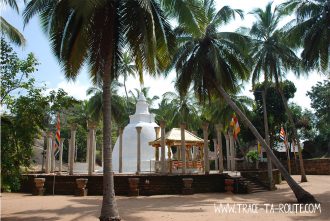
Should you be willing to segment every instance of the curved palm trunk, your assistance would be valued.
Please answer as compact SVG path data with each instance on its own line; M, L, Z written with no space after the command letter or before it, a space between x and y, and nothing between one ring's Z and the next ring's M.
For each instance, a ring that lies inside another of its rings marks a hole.
M291 111L288 106L288 103L285 97L281 86L279 83L278 79L276 79L276 85L279 92L281 96L286 112L287 113L290 124L292 126L293 130L294 139L298 146L299 162L300 166L301 178L301 182L307 182L307 178L305 173L304 164L302 156L302 151L299 138L298 139L297 129L294 123Z
M270 147L269 131L268 120L267 110L266 105L267 87L267 82L266 80L264 91L262 92L263 106L264 123L265 135L265 139L268 146ZM271 159L268 153L267 154L267 165L269 184L269 189L272 190L274 189L272 168L272 164Z
M297 184L284 167L271 150L257 130L253 125L238 107L231 99L229 95L226 92L223 87L218 84L216 85L215 85L218 91L225 100L230 107L236 112L241 119L244 125L248 127L257 139L266 150L275 166L279 169L283 176L294 193L298 202L301 203L315 203L317 202L315 198L309 192L305 191L302 187Z

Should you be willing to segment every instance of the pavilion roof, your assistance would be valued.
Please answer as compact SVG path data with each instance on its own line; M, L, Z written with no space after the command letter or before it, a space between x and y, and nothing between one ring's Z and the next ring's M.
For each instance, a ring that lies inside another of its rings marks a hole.
M172 128L170 131L165 134L165 143L166 145L175 146L181 145L181 129L179 128ZM193 145L200 146L204 144L204 140L201 138L186 130L185 131L185 141L186 145L193 146ZM156 139L156 140L149 142L149 145L156 147L158 147L160 146L161 138Z

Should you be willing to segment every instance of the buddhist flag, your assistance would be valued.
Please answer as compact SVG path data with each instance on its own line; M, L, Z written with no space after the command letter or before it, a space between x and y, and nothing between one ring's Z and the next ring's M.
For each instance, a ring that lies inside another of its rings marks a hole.
M232 118L230 125L231 126L233 127L233 133L234 139L237 139L238 134L240 131L240 127L238 121L238 120L235 113L233 113Z
M261 145L258 141L257 148L259 156L261 153Z
M284 141L286 140L285 137L285 132L283 128L284 127L281 127L280 134L280 139Z
M58 112L57 118L56 129L55 142L55 146L54 151L55 153L57 149L58 150L60 143L60 114Z

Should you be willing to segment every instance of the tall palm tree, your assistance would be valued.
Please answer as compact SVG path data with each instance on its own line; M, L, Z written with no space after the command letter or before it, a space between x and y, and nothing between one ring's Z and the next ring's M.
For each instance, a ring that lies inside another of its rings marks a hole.
M0 17L0 28L1 34L7 37L8 37L9 40L17 45L22 46L24 46L26 41L23 35L13 26L8 22L7 23L6 19L1 16ZM18 5L17 4L16 0L0 0L0 5L8 5L18 13L19 13Z
M115 199L114 184L114 178L112 168L111 131L112 124L111 119L111 91L110 87L112 80L120 73L116 71L120 63L121 54L125 46L131 51L139 72L146 71L152 75L156 74L167 66L171 58L171 52L175 47L175 37L172 33L171 28L157 2L153 0L143 1L133 0L129 1L87 0L82 4L80 0L63 0L59 1L47 0L30 0L24 11L24 19L26 24L36 13L40 15L42 27L48 36L54 53L59 60L68 79L75 79L84 63L88 65L92 79L96 81L101 78L103 85L102 93L103 107L103 154L104 158L103 171L103 197L100 220L120 220L120 218Z
M272 3L268 3L265 8L265 10L258 8L250 12L257 18L252 27L247 31L252 39L252 45L250 55L253 61L252 82L253 87L263 74L264 78L264 91L261 92L263 99L265 139L267 144L270 146L269 131L268 120L266 106L267 89L268 81L272 79L276 73L277 67L281 67L287 61L282 57L287 56L293 57L293 61L299 60L294 53L291 56L291 49L281 42L280 36L283 35L278 28L278 24L283 16L284 14L282 13L276 8L272 11ZM270 189L274 188L273 187L272 164L268 153L267 156L268 174ZM282 54L284 50L287 54Z
M296 18L288 24L288 38L292 46L296 47L304 46L301 55L303 62L307 68L318 68L329 75L330 71L326 72L330 67L330 0L291 0L282 4L281 6L284 11L290 14L295 13Z
M241 122L247 126L261 144L265 147L273 162L280 171L290 186L299 202L316 202L313 196L296 183L271 150L263 138L245 115L232 100L225 90L230 91L237 85L237 80L244 80L248 78L249 69L247 68L248 64L245 51L239 47L244 46L246 38L238 33L222 32L218 31L222 24L229 22L236 14L241 14L240 10L234 10L227 6L225 6L218 11L215 10L213 1L205 1L199 6L200 10L194 14L195 18L199 25L199 30L190 31L195 27L186 27L187 24L179 24L179 31L178 35L180 46L175 57L173 65L177 72L177 84L181 92L184 93L192 86L198 95L218 94L222 97L239 117ZM239 40L240 44L236 44Z
M126 97L127 103L128 101L128 96L126 84L127 78L130 76L135 76L136 72L137 72L136 67L136 66L133 62L133 60L130 54L127 51L122 54L121 64L120 62L119 67L119 72L120 70L122 77L123 75L123 81ZM139 77L140 83L143 83L143 75L140 71L139 73Z
M264 102L267 95L267 86L269 80L275 80L277 88L280 92L284 105L287 106L287 100L284 96L280 83L283 74L284 75L290 70L299 75L300 65L301 62L295 53L283 40L285 38L285 34L279 27L279 23L285 14L277 6L272 11L272 3L267 3L265 10L259 8L254 10L252 13L257 19L250 29L249 33L252 39L251 57L254 61L253 65L252 80L253 86L262 74L264 77L265 86L263 94ZM300 154L301 182L307 182L307 180L305 172L301 152ZM267 114L265 111L264 114L266 141L269 146L269 136L268 127ZM285 109L289 119L290 123L293 123L290 110L286 107ZM267 168L271 169L271 165L269 163ZM298 139L296 131L295 134L295 139Z

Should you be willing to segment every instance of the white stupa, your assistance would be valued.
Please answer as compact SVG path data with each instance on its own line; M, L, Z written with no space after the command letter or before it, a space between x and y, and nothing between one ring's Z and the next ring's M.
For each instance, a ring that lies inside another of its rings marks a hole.
M129 173L137 171L137 135L136 126L142 126L141 137L141 172L147 172L154 171L153 163L151 163L151 160L155 160L155 150L153 147L149 146L148 142L155 140L156 136L154 127L158 127L159 126L155 123L155 119L154 115L149 113L149 108L143 93L140 93L136 106L136 110L135 114L130 116L130 120L129 124L125 127L123 131L122 146L122 167L123 173ZM114 172L119 172L119 137L118 137L114 147L113 154L113 168Z

